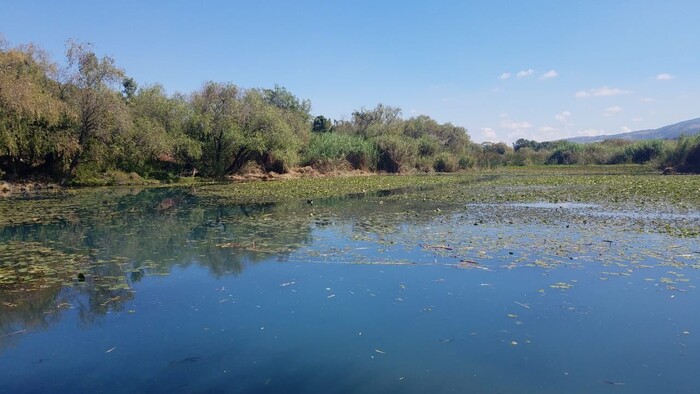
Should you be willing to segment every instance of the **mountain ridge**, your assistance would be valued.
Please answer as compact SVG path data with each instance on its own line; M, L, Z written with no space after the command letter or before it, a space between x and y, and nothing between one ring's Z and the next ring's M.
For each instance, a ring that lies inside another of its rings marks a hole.
M590 143L599 142L610 139L620 139L633 141L655 139L674 139L678 138L682 135L691 135L700 134L700 118L696 118L653 129L641 130L615 134L592 136L570 137L562 140L580 143Z

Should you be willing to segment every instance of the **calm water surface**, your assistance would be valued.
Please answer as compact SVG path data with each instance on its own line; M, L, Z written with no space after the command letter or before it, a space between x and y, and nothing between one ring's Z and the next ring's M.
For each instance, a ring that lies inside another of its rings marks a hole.
M698 217L627 214L592 205L443 205L390 195L256 206L235 206L190 196L185 190L175 190L113 191L69 202L70 215L38 224L11 225L0 229L0 393L319 392L621 393L698 392L700 388L700 297L697 289L700 248L698 239L674 237L662 228L698 223ZM50 198L44 202L66 208L63 198Z

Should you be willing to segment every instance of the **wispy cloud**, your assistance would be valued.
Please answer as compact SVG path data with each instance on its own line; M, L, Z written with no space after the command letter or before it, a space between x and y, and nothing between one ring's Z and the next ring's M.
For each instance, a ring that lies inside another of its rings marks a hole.
M489 140L496 140L497 138L497 136L496 131L489 127L482 127L481 130L485 138Z
M571 112L567 110L564 111L555 115L554 117L557 121L561 122L565 125L569 126L573 124L570 121Z
M543 74L540 78L541 80L545 80L550 79L557 78L559 75L557 71L552 69L552 70L549 71Z
M652 98L648 97L642 97L640 100L641 102L646 103L652 103L656 102L656 100Z
M529 77L533 75L535 71L533 69L530 69L526 70L522 70L520 71L516 74L517 78L525 78Z
M676 77L672 75L667 73L661 73L656 76L656 80L665 81L667 81L675 78Z
M529 122L525 121L515 121L508 119L503 119L500 123L500 127L506 129L513 130L517 130L530 129L532 126Z
M511 73L507 72L503 72L499 78L501 80L506 80L510 78L511 77Z
M603 86L603 87L591 89L584 91L580 91L576 92L575 97L577 98L600 97L606 97L622 95L630 94L633 92L629 90L625 90L618 88L612 88L607 86Z
M625 133L630 132L633 130L627 126L622 126L621 128L621 132Z
M540 128L540 131L546 133L550 133L558 131L558 129L554 127L548 126L544 126Z
M585 129L577 132L578 135L583 136L595 136L605 134L605 130L595 129Z
M613 106L605 109L603 113L603 116L607 117L611 117L616 115L622 112L623 110L623 108L619 106Z

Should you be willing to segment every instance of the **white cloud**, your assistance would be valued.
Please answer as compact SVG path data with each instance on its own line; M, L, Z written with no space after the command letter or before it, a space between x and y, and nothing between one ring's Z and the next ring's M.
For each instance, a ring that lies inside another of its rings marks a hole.
M517 78L524 78L532 76L534 74L534 70L533 69L530 69L526 70L522 70L520 71L516 74Z
M637 117L636 117L631 119L633 120L631 121L636 122L641 122L645 119Z
M601 97L606 97L622 95L631 94L632 91L615 88L611 88L607 86L605 86L598 88L590 89L586 91L578 91L575 95L576 98Z
M544 126L540 128L540 131L545 133L549 133L558 131L558 129L554 127L548 126Z
M542 75L539 79L544 80L556 78L560 75L554 70L550 70Z
M568 124L569 120L568 118L571 116L571 112L567 110L555 115L554 118L559 121L563 123Z
M532 126L529 122L525 121L514 121L509 119L505 119L500 122L500 127L505 129L514 130L530 129Z
M586 130L581 130L577 132L578 135L585 136L595 136L605 134L605 131L598 129L584 129Z
M499 79L504 80L509 79L511 77L511 73L507 72L503 72L505 73L502 73L500 77L499 78Z
M656 80L665 81L670 80L675 78L676 77L672 75L667 73L661 73L656 76Z
M619 106L613 106L605 109L603 113L603 116L607 117L611 117L620 113L621 111L622 113L623 108Z
M652 103L656 101L655 99L648 97L642 97L640 100L641 102L646 103Z
M482 131L485 138L489 140L495 140L497 139L497 135L495 131L492 128L486 127L480 129Z
M625 133L633 131L632 130L632 129L626 126L622 126L621 128L621 132Z

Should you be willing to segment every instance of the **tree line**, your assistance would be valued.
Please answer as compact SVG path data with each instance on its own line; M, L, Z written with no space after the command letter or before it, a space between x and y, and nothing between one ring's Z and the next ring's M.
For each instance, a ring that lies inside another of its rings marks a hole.
M424 115L404 119L399 108L383 105L355 110L349 119L334 121L323 116L311 116L311 101L300 99L283 87L242 89L234 84L210 81L194 92L168 94L161 84L141 86L109 57L96 55L91 45L68 40L66 47L66 66L60 67L41 49L31 44L12 47L0 40L0 176L10 179L45 177L68 183L99 183L106 173L125 173L162 181L173 180L184 174L220 178L254 168L283 173L300 166L312 166L322 171L357 169L388 172L432 171L447 172L470 168L504 165L645 162L623 145L548 143L520 140L511 147L502 143L473 144L465 128L448 123L440 123ZM683 146L653 141L650 161L663 156L671 165L696 155L700 145L697 140L686 140Z

